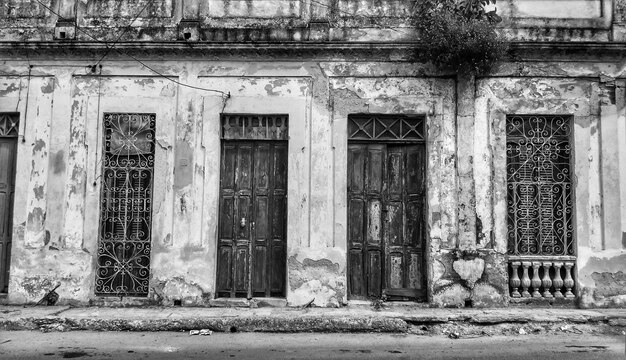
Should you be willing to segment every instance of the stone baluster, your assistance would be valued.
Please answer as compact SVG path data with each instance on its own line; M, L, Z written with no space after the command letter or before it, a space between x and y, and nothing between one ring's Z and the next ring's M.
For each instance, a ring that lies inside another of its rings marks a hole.
M554 297L559 298L563 298L564 296L561 289L563 287L564 281L562 280L560 270L564 263L560 262L555 262L553 263L554 269L554 276L552 280L552 283L555 289Z
M510 285L512 289L511 293L511 297L516 298L520 298L521 294L519 293L518 288L519 288L521 283L520 279L518 275L518 269L521 264L521 262L517 261L515 261L511 263L512 271L510 279Z
M540 294L539 290L542 284L542 280L539 276L539 269L542 263L538 262L532 262L533 276L531 281L532 289L533 287L532 297L541 297L541 292Z
M528 290L531 285L531 280L529 276L528 270L532 263L531 262L527 262L523 261L525 262L521 262L523 271L522 274L521 280L522 294L521 292L522 297L531 297L531 295Z
M563 284L566 290L565 295L566 298L573 298L576 296L572 293L571 289L574 287L574 281L571 275L572 268L574 267L574 263L572 262L566 262L564 263L565 271L565 278L563 282Z
M552 262L543 262L543 266L544 272L542 280L542 285L544 289L543 296L545 298L551 298L554 296L550 293L550 289L552 285L552 281L549 275L549 272L552 265Z

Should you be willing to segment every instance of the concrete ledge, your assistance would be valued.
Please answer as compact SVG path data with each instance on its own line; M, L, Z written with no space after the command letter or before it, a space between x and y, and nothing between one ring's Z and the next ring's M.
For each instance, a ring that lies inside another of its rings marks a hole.
M444 309L397 307L386 308L380 311L364 308L341 308L337 309L319 308L304 309L267 307L251 308L222 307L218 308L160 307L124 308L96 307L77 308L65 307L34 307L0 306L0 330L15 330L67 331L76 330L111 331L183 331L195 329L208 329L221 332L382 332L407 333L417 326L421 329L440 326L463 326L484 328L505 325L525 324L535 326L549 325L553 326L579 324L586 326L600 325L605 327L626 328L626 309L598 310L554 309L496 309L490 310L468 309Z

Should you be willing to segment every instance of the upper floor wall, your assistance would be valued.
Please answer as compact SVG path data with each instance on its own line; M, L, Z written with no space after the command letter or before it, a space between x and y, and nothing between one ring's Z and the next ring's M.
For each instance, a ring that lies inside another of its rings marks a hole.
M369 42L412 41L417 39L412 27L411 13L416 0L152 0L4 0L0 8L0 42L25 41L116 41L119 36L121 41L175 41L179 40L232 42L253 41L336 41ZM624 41L626 37L626 0L497 0L497 11L504 18L500 28L511 40L528 41L592 41L597 42Z

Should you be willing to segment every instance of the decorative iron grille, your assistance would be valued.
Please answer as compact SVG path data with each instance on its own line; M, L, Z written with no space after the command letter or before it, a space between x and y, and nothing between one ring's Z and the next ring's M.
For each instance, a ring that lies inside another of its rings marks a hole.
M574 255L572 213L572 192L570 168L571 149L570 144L571 126L569 117L559 116L508 116L506 120L507 146L508 243L508 253L515 255Z
M149 270L151 242L152 191L155 143L155 114L129 113L104 113L104 144L100 223L96 286L96 294L124 296L147 296L149 287Z
M352 114L348 116L348 140L355 140L416 141L421 141L425 140L425 116L386 114Z
M243 114L222 114L221 118L222 130L222 138L229 140L243 139L252 140L288 140L288 115L282 114L259 115Z
M17 137L19 130L19 113L0 113L0 137Z

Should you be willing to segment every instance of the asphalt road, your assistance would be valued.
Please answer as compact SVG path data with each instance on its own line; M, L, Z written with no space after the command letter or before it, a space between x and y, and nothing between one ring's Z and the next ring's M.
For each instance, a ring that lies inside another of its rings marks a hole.
M89 332L85 331L44 333L27 331L0 332L0 359L91 359L323 359L525 359L566 359L570 360L617 359L626 360L624 336L594 336L578 334L548 335L493 336L453 339L442 336L430 336L379 334L326 334L310 333L288 334L262 333L214 333L209 336L191 335L180 332Z

